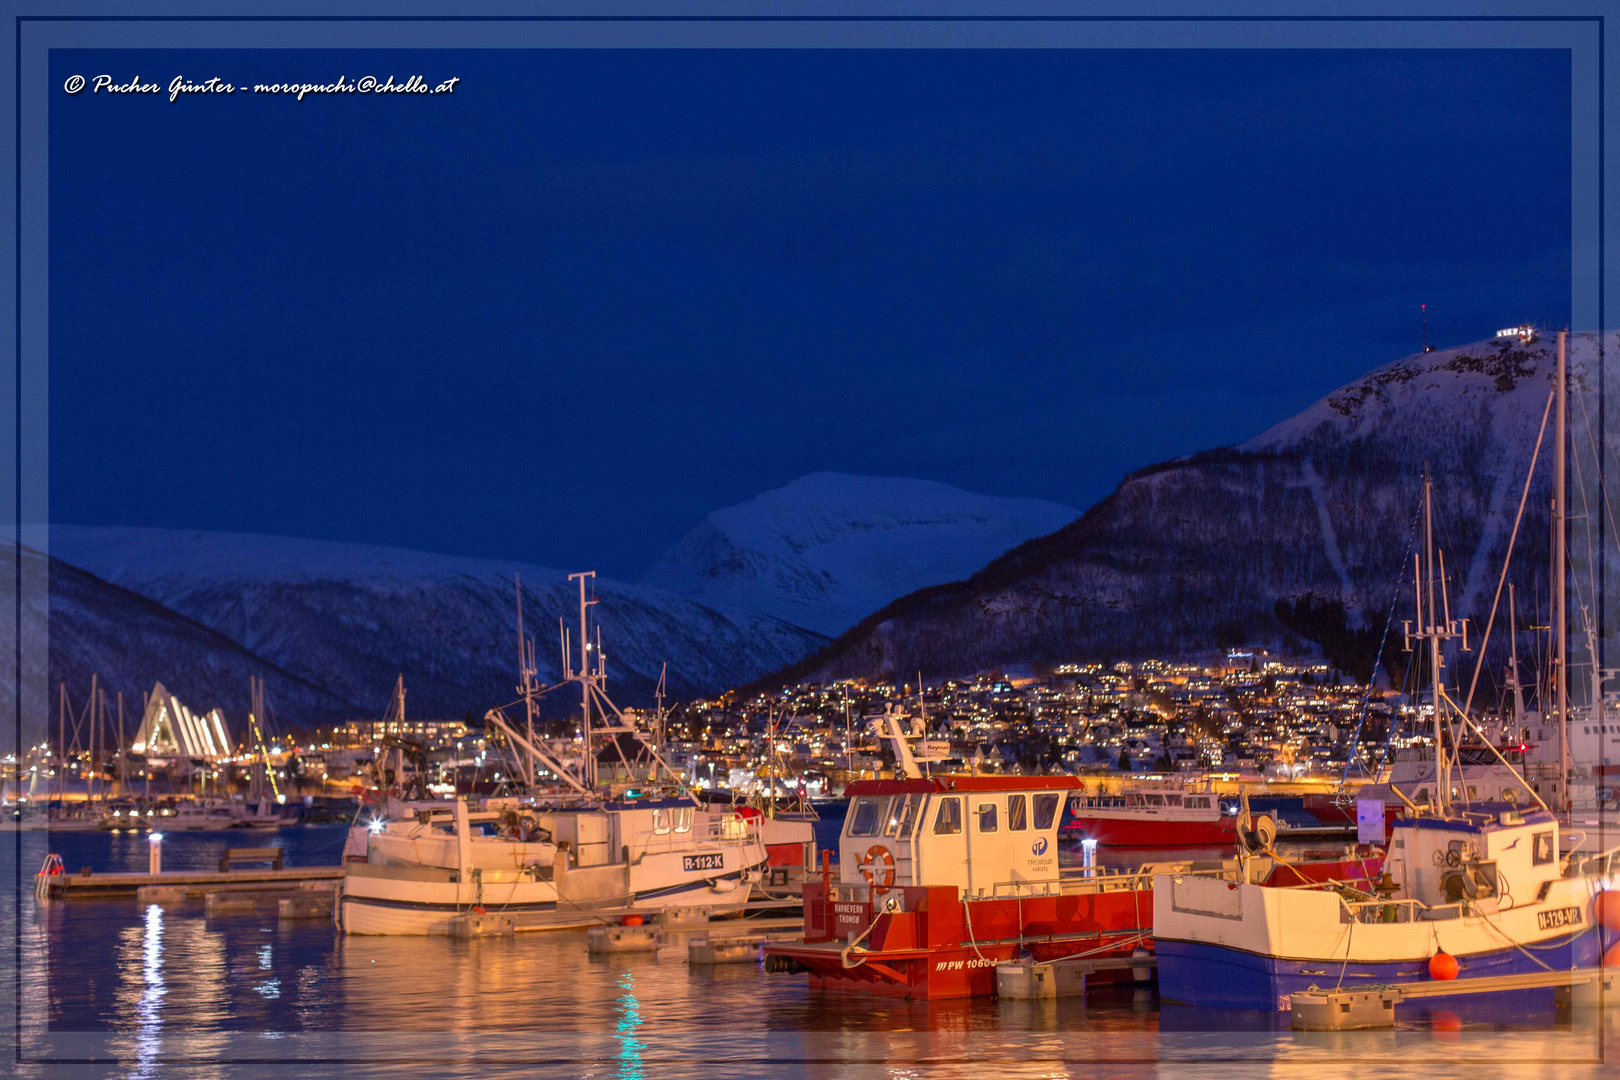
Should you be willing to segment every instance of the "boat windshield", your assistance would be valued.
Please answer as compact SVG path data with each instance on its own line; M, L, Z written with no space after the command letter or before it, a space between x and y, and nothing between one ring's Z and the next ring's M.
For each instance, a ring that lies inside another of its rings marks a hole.
M886 835L901 838L910 837L922 815L923 808L927 795L919 793L893 798L889 809Z
M881 834L884 817L882 810L889 799L873 796L863 796L856 799L849 813L849 836L875 836Z
M1062 797L1055 793L1043 793L1034 795L1034 827L1038 830L1050 829L1056 817Z
M1028 825L1026 803L1026 797L1022 794L1017 794L1008 797L1008 831L1022 831L1027 829Z

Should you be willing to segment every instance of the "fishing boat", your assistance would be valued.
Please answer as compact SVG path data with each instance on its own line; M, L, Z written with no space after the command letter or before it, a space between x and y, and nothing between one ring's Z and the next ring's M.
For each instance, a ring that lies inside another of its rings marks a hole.
M1190 780L1184 783L1162 782L1134 786L1118 794L1082 796L1071 800L1068 818L1062 827L1065 834L1075 834L1102 844L1119 847L1159 847L1230 846L1236 839L1236 814L1227 810L1211 782Z
M907 744L916 737L898 725L885 725L881 732L893 745L901 779L852 781L846 791L851 801L839 842L837 878L825 854L819 878L806 881L803 896L803 941L766 946L771 970L808 973L811 988L925 999L995 994L995 966L1024 956L1043 961L1077 957L1094 963L1097 980L1129 980L1153 947L1153 873L1164 868L1195 877L1233 871L1234 860L1217 858L1119 870L1099 866L1059 867L1058 835L1064 802L1081 788L1077 776L924 776ZM1365 883L1379 872L1379 859L1347 852L1343 856L1284 864L1261 859L1269 881L1354 880Z
M1288 1009L1292 994L1312 988L1346 988L1563 970L1620 962L1620 893L1613 893L1620 849L1596 856L1560 853L1557 821L1550 812L1485 804L1472 809L1398 819L1384 873L1370 889L1342 882L1292 887L1175 873L1155 875L1153 920L1162 998L1192 1005L1249 1009Z
M1415 621L1405 623L1407 648L1421 642L1429 673L1435 784L1428 803L1410 802L1394 824L1383 874L1368 888L1341 882L1282 888L1259 881L1246 865L1233 880L1163 872L1154 878L1154 922L1162 997L1198 1006L1288 1010L1293 994L1306 990L1456 980L1460 986L1473 979L1620 964L1620 848L1591 853L1569 851L1560 834L1559 820L1534 789L1520 778L1525 804L1473 799L1453 786L1452 730L1471 730L1483 740L1466 707L1452 701L1443 683L1443 646L1456 637L1466 649L1467 621L1450 618L1443 568L1437 569L1433 536L1432 481L1425 477L1423 491L1424 550L1414 558ZM1563 338L1560 334L1558 393L1562 388Z
M553 866L539 863L499 866L475 865L473 819L464 799L456 799L443 815L429 815L428 820L417 823L430 831L418 839L421 858L415 862L393 861L384 856L359 862L348 862L333 914L335 924L345 933L361 935L450 935L457 919L492 912L525 922L554 913L559 894L553 879ZM497 852L487 849L481 853L487 858Z
M384 799L382 809L351 827L337 921L349 933L439 933L449 926L446 911L463 902L469 875L489 883L526 885L521 895L502 901L520 929L537 929L555 921L544 916L559 904L572 913L625 909L654 912L676 907L701 907L720 912L744 908L770 862L756 815L702 806L646 736L605 694L605 661L598 637L588 650L582 643L577 669L572 668L568 635L564 633L565 680L583 688L581 727L583 750L572 764L559 759L536 737L532 645L523 637L520 618L521 687L527 715L521 728L496 708L486 714L486 727L500 736L521 782L518 793L471 806L462 798L453 817L444 803L421 799ZM598 741L620 756L624 769L606 783L599 783ZM593 574L571 575L579 581L580 643L589 641L587 581ZM395 705L403 715L403 683L396 686ZM395 781L406 776L402 752ZM382 906L392 911L388 918L372 918ZM557 782L549 790L539 783L541 775ZM419 904L412 919L397 914Z

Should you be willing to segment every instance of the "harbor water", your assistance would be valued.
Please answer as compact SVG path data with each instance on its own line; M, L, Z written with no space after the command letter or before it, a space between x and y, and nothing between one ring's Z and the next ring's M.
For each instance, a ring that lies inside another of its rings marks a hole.
M527 1076L637 1078L942 1076L1009 1077L1146 1075L1363 1077L1421 1063L1426 1075L1513 1076L1540 1074L1553 1061L1564 1076L1611 1075L1620 1054L1615 1012L1558 1008L1549 992L1470 1002L1462 1009L1403 1005L1396 1030L1324 1034L1289 1031L1286 1014L1246 1014L1162 1004L1148 988L1103 989L1078 1000L909 1002L810 991L803 976L767 974L759 964L693 969L686 964L686 933L670 933L658 953L589 957L582 931L475 940L344 937L322 920L278 922L274 910L206 917L200 904L168 909L127 898L40 904L31 895L32 876L50 850L62 855L69 870L145 870L147 841L141 833L25 833L0 835L0 857L16 874L6 914L5 986L19 998L4 1014L25 1050L12 1075L27 1077L448 1076L475 1079ZM314 825L251 835L172 834L164 842L165 869L212 869L228 845L280 846L289 865L333 864L342 849L344 826ZM1065 845L1065 862L1078 860L1078 847Z

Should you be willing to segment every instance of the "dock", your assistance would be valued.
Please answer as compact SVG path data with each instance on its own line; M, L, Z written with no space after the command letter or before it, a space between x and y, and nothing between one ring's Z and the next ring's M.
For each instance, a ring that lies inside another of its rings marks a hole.
M1291 995L1291 1026L1296 1030L1322 1031L1351 1030L1394 1026L1396 1007L1403 1001L1549 988L1569 997L1571 1005L1588 1006L1620 1004L1620 968L1573 969L1451 980L1439 980L1335 990L1308 990Z
M295 890L329 883L334 889L344 876L342 866L316 866L215 871L166 871L158 873L65 873L44 878L47 897L52 900L75 900L120 897L139 897L144 889L174 890L169 895L185 899L201 899L212 893L239 889L252 891Z
M645 908L625 907L609 908L569 909L560 903L555 911L526 912L512 916L518 932L564 932L620 924L625 916L643 916L651 925L657 922L657 912ZM665 929L712 929L730 924L739 927L757 927L767 923L802 927L802 915L767 919L759 917L767 912L801 911L801 901L787 901L751 901L702 921L668 920L658 924Z

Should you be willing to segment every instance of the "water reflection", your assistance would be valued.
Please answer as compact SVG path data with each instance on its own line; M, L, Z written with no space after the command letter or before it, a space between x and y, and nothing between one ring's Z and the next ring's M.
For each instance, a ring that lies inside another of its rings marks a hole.
M24 1036L48 1058L121 1062L100 1073L90 1066L24 1067L24 1076L219 1076L209 1061L262 1062L232 1067L231 1076L280 1077L432 1075L477 1080L556 1075L645 1080L713 1080L724 1075L845 1077L960 1076L967 1080L1161 1074L1357 1080L1424 1061L1426 1077L1537 1075L1536 1062L1559 1061L1562 1075L1597 1078L1620 1051L1617 1019L1522 1003L1507 1015L1484 1008L1411 1010L1396 1031L1307 1034L1288 1031L1286 1018L1162 1007L1149 991L1126 987L1058 1001L907 1001L811 992L803 976L767 975L758 964L694 970L686 965L687 934L672 931L659 953L591 960L582 932L481 940L346 938L322 922L278 922L274 909L207 919L199 904L167 909L116 900L60 904L24 915Z
M148 904L145 909L141 968L142 992L136 1008L137 1024L135 1043L137 1058L132 1076L140 1080L155 1075L154 1066L161 1050L162 1006L166 991L163 974L163 910L158 904Z
M640 1005L634 991L633 972L626 970L620 978L619 985L624 992L618 997L619 1015L616 1027L619 1038L619 1080L643 1080L642 1057L646 1044L636 1035L642 1024Z

